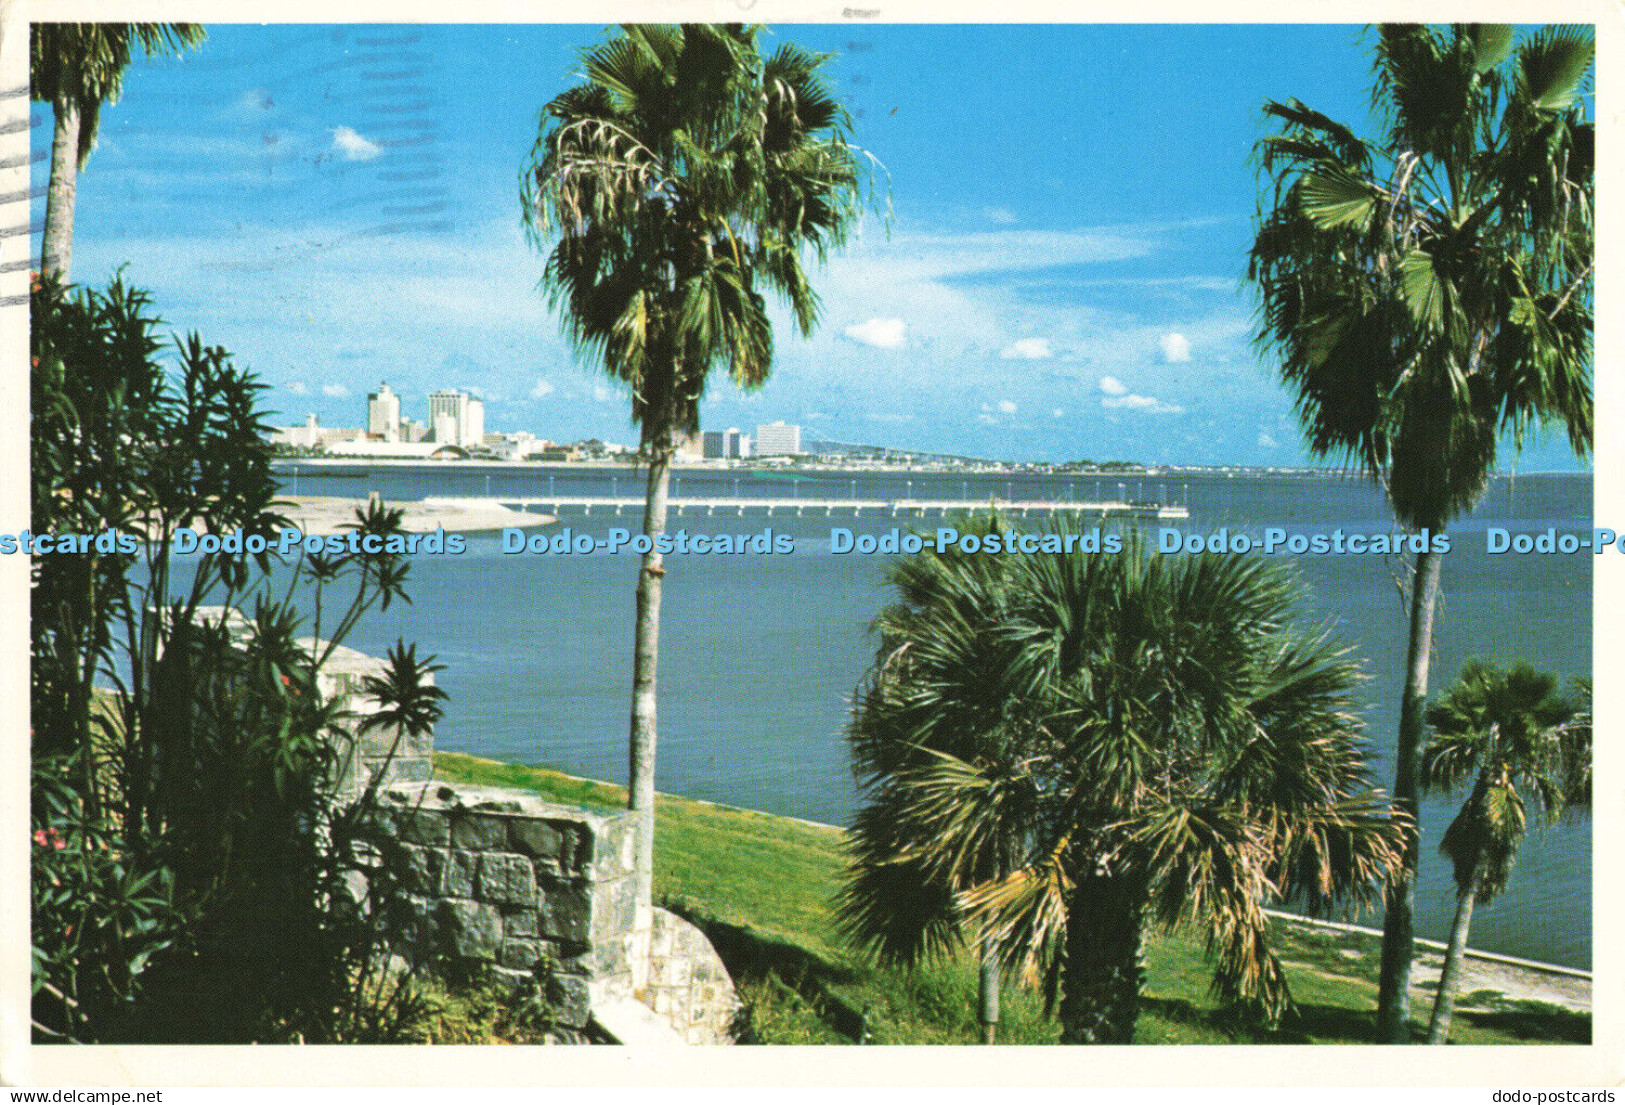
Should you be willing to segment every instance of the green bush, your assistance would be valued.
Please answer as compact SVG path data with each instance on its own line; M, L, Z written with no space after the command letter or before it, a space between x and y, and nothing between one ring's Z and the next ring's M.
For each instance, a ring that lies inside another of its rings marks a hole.
M258 401L264 385L195 335L174 340L175 368L166 368L149 299L116 278L105 292L37 282L33 296L33 532L88 535L74 550L34 556L32 598L34 757L34 1016L37 1038L90 1041L231 1042L391 1038L411 995L401 971L393 971L359 889L388 890L387 851L362 809L337 805L338 744L349 736L338 707L322 698L315 673L366 612L403 597L408 565L395 555L303 556L284 566L269 552L222 551L180 558L177 532L271 536L284 526ZM391 657L391 677L364 688L403 729L433 724L440 708L421 677L433 668L402 645ZM354 523L364 533L399 533L400 513L375 504ZM314 608L311 638L301 637L300 599Z

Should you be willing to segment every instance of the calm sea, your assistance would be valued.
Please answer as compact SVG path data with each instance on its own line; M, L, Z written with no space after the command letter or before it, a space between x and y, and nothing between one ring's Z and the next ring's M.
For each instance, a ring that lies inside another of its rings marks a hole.
M846 823L858 800L843 734L851 693L873 655L868 625L887 599L883 556L828 555L831 525L879 534L911 519L750 511L744 517L689 511L669 523L692 533L789 533L796 545L791 556L669 556L660 642L659 790L836 824ZM376 654L403 636L448 665L438 680L452 698L436 746L625 783L635 555L503 556L497 535L477 535L461 557L418 556L411 565L410 603L371 618L348 642ZM1495 480L1476 512L1454 524L1437 624L1432 688L1443 689L1470 657L1525 661L1568 677L1591 671L1591 555L1487 555L1485 529L1584 531L1592 524L1590 475L1524 475ZM812 499L965 498L1157 500L1189 506L1188 531L1280 526L1290 531L1388 533L1393 526L1380 492L1357 478L1243 474L1077 477L1024 475L770 474L684 471L676 478L676 497L733 496ZM1474 914L1472 943L1485 949L1590 968L1592 822L1580 813L1525 838L1509 890ZM1380 781L1389 784L1407 625L1395 559L1378 556L1291 557L1310 589L1306 617L1330 619L1363 660L1365 713ZM641 495L642 476L629 470L360 467L344 470L304 468L283 473L289 492L359 496L376 489L389 501L440 495ZM1419 935L1446 939L1455 901L1448 866L1435 848L1457 803L1442 797L1425 803L1423 869L1417 895ZM640 511L599 511L588 517L566 512L559 525L600 538L616 525L637 532Z

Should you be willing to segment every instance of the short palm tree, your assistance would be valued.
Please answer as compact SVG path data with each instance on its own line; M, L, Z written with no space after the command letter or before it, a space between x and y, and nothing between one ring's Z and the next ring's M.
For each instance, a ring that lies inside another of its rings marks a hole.
M1216 555L1149 557L1136 537L1121 554L1043 554L1008 557L927 551L890 571L900 597L876 621L882 644L855 704L850 740L867 801L851 832L852 868L839 905L846 931L887 958L911 962L966 938L1042 984L1068 1043L1130 1043L1143 984L1142 941L1148 926L1193 924L1208 932L1218 994L1276 1017L1291 1003L1284 971L1268 944L1265 906L1290 898L1313 910L1366 900L1398 859L1400 835L1384 797L1370 787L1349 695L1359 676L1353 662L1320 631L1299 631L1291 614L1298 588L1282 568L1259 559Z
M1458 892L1458 907L1430 1023L1429 1043L1446 1043L1475 903L1489 901L1506 886L1528 819L1530 797L1549 823L1575 804L1589 804L1591 785L1591 732L1588 682L1582 682L1579 704L1559 696L1555 677L1522 664L1506 669L1474 661L1465 666L1456 684L1426 711L1431 736L1422 756L1423 782L1428 790L1455 791L1470 783L1469 795L1444 835L1440 850L1452 861Z
M362 692L378 704L379 709L362 717L359 733L364 734L375 729L394 730L395 736L384 764L375 776L368 780L361 804L363 808L370 807L402 740L408 736L418 737L431 733L443 716L447 693L433 683L433 674L444 669L444 665L435 663L432 656L418 661L414 646L399 640L388 652L384 670L381 674L364 676L361 686Z
M1535 425L1560 425L1578 456L1588 454L1592 435L1593 135L1584 97L1595 52L1589 28L1548 28L1518 41L1511 27L1474 24L1443 29L1407 24L1377 28L1375 101L1388 126L1372 140L1295 100L1268 103L1265 114L1280 127L1256 151L1269 186L1248 268L1263 304L1257 343L1280 358L1280 376L1294 392L1310 452L1349 461L1380 482L1401 525L1435 535L1479 499L1506 436L1516 445ZM1408 652L1397 745L1394 800L1413 817L1442 553L1431 547L1415 556ZM1392 1043L1410 1040L1408 997L1413 938L1413 887L1420 845L1411 839L1402 871L1388 889L1379 1007L1382 1037Z
M40 271L51 273L66 283L70 269L77 174L89 156L97 136L101 105L117 101L122 88L123 71L129 66L137 49L150 56L176 53L199 44L206 35L202 27L194 24L42 23L32 25L30 61L31 96L34 101L52 104L54 133Z
M849 120L818 74L826 59L787 42L765 59L759 54L759 27L629 25L581 55L583 79L544 108L539 136L522 175L522 210L535 245L550 250L543 280L571 342L627 387L649 465L643 531L650 540L638 581L630 744L630 806L636 813L636 881L640 928L646 928L652 893L656 687L662 559L656 540L665 531L669 467L680 437L697 432L699 404L712 368L723 365L736 384L749 389L764 384L772 368L773 336L765 293L775 293L787 303L801 333L810 334L820 313L802 261L843 243L861 213L866 165L847 139Z

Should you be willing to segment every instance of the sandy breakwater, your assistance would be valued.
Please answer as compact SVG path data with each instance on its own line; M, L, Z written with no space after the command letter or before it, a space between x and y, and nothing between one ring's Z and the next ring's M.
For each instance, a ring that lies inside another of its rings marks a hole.
M384 502L385 507L403 510L402 529L409 533L431 533L440 528L448 532L466 533L515 528L533 528L551 524L557 520L554 516L516 511L491 500L473 500L451 501L442 499L431 501ZM287 496L279 500L284 515L292 525L308 535L323 536L347 532L357 520L357 511L366 511L369 497Z

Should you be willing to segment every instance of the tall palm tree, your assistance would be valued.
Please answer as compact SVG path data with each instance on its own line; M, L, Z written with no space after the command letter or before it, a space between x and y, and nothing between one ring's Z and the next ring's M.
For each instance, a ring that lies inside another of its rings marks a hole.
M1276 1016L1291 1003L1284 971L1268 944L1265 905L1291 897L1315 911L1373 896L1398 854L1400 836L1386 800L1370 787L1349 694L1359 676L1353 662L1320 631L1302 632L1292 623L1296 586L1282 569L1256 557L1150 557L1136 536L1122 553L1001 556L927 551L891 569L899 597L876 621L882 643L855 702L850 741L868 801L850 836L854 862L839 905L846 930L887 957L913 962L965 934L1042 984L1068 1043L1131 1043L1143 984L1142 945L1148 926L1193 923L1208 931L1219 995Z
M1456 684L1426 711L1431 737L1423 753L1423 783L1428 790L1458 790L1471 779L1471 792L1443 837L1440 850L1452 861L1458 892L1458 907L1430 1023L1428 1043L1446 1044L1475 903L1490 900L1506 886L1526 825L1530 795L1548 823L1574 804L1589 804L1591 784L1591 733L1588 683L1582 683L1578 705L1559 696L1555 677L1522 664L1507 670L1475 661L1465 666Z
M122 88L122 76L138 49L148 56L179 54L183 49L200 44L206 33L196 24L42 23L32 25L30 61L31 96L34 101L52 104L54 131L40 271L54 274L66 283L69 275L78 171L83 167L96 141L101 105L117 101Z
M1577 455L1588 455L1592 433L1593 132L1584 99L1595 47L1590 28L1545 29L1517 43L1510 27L1383 25L1376 32L1375 103L1387 121L1383 135L1371 140L1295 100L1267 103L1266 114L1281 130L1261 140L1256 153L1270 185L1248 267L1262 300L1258 345L1278 356L1312 455L1343 458L1380 482L1401 525L1435 536L1481 496L1501 443L1544 423L1561 425ZM1394 801L1413 818L1441 554L1432 544L1414 559L1407 661L1396 756ZM1379 1006L1382 1036L1392 1042L1408 1041L1413 892L1420 840L1412 836L1404 867L1388 889Z
M630 743L630 806L636 813L636 889L640 931L647 929L652 894L657 656L663 563L658 539L665 531L669 469L679 437L697 431L699 405L711 368L724 365L737 386L753 389L766 381L772 367L773 335L764 292L777 293L789 307L801 334L812 333L820 308L802 265L808 252L818 259L844 242L862 212L865 165L847 139L851 122L818 73L827 58L786 42L764 61L758 47L759 27L630 25L581 54L582 80L545 107L538 138L522 173L522 210L534 245L551 250L543 279L571 342L629 388L648 468L643 534L649 539L638 580Z

